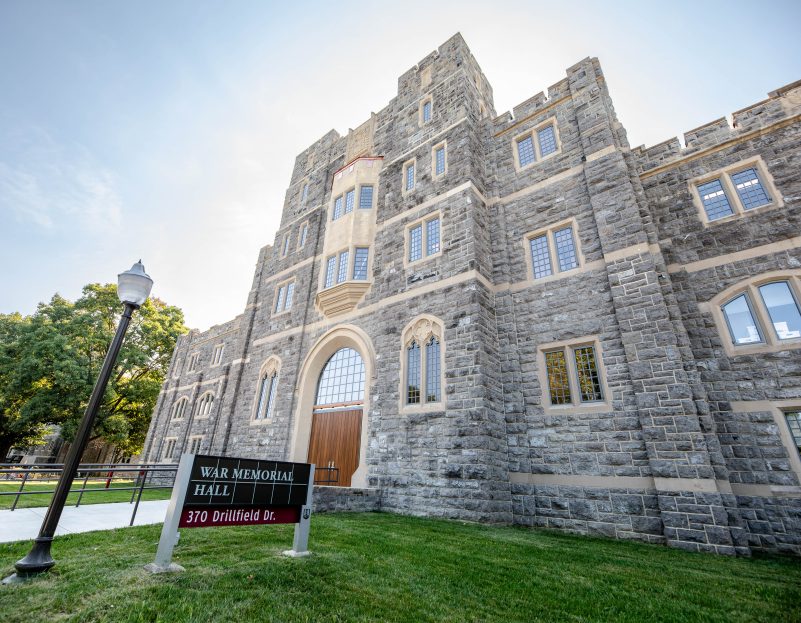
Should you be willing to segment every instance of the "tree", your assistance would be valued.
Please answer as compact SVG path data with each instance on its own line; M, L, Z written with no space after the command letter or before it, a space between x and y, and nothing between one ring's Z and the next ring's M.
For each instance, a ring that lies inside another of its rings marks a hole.
M115 284L91 284L84 287L81 297L74 304L56 294L48 304L40 304L32 316L0 315L0 461L6 456L11 447L25 447L40 440L50 424L60 424L62 437L69 442L73 439L118 322L122 307L117 297ZM129 456L141 450L153 410L178 336L186 331L181 310L152 297L134 314L94 426L92 439L101 439L115 446L119 456Z

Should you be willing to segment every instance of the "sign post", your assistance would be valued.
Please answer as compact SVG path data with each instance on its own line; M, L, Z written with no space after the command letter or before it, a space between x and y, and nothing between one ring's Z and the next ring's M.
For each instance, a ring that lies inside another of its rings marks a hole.
M200 455L184 454L180 460L171 498L162 530L155 560L144 568L153 573L184 571L183 567L172 562L172 554L179 537L178 528L296 523L293 548L283 553L288 556L297 557L307 556L315 465Z

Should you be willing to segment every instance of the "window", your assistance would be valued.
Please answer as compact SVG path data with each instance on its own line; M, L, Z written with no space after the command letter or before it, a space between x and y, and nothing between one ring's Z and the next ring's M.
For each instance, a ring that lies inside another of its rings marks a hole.
M208 417L211 411L214 401L214 395L210 392L205 392L198 402L197 411L197 417Z
M441 347L442 325L438 320L430 317L422 317L405 328L403 335L404 351L402 355L403 381L401 394L403 406L420 406L442 402L442 351Z
M342 216L343 198L342 196L338 196L335 200L333 213L332 216L332 220L336 220Z
M359 209L372 209L373 205L373 185L363 185L360 188Z
M513 151L516 169L520 170L559 151L560 145L555 121L552 119L515 137L513 141Z
M326 269L325 276L324 287L327 288L331 287L334 283L334 269L336 261L336 256L330 256L326 261Z
M188 371L191 372L195 370L198 364L199 360L199 353L194 353L190 355L188 365Z
M415 185L415 161L411 161L404 164L403 169L404 183L403 187L405 192L409 192L414 189Z
M433 108L433 102L432 97L428 96L421 101L419 107L419 115L418 122L420 126L422 126L430 122L432 118Z
M414 223L407 228L407 259L408 263L412 263L427 257L435 256L440 253L441 249L440 224L440 216L437 214L418 222Z
M337 283L344 282L346 278L348 265L349 255L349 251L345 250L339 254L339 263L337 277Z
M777 344L789 340L801 338L801 311L798 304L797 294L791 280L779 280L750 286L740 293L726 301L721 307L732 342L735 346L759 343Z
M182 396L174 405L172 411L171 419L178 420L183 419L186 408L188 402L188 398Z
M166 443L163 454L162 460L171 460L175 451L176 439L166 439Z
M367 280L368 264L369 248L365 247L356 247L354 255L353 280Z
M212 367L220 364L222 360L222 356L224 348L224 344L220 344L215 346L213 351L212 358Z
M254 421L264 421L272 418L277 389L278 380L279 374L279 363L275 358L271 358L261 369L258 382L254 415Z
M350 189L345 195L345 208L344 212L347 214L353 211L355 200L355 189Z
M698 208L702 221L706 224L731 217L741 216L751 210L768 206L778 206L783 205L780 194L773 188L771 179L761 158L752 161L735 165L690 182L693 199Z
M281 256L284 257L288 254L289 250L290 238L289 233L286 233L283 239Z
M324 285L324 289L332 287L334 284L344 283L347 279L350 256L350 252L346 249L337 254L329 256L326 261ZM357 279L356 275L358 258L353 267L353 279ZM366 256L367 250L366 248L361 251L365 255L364 260L365 264L364 267L366 271Z
M423 103L422 112L423 123L428 123L431 119L431 113L432 103L430 100Z
M362 401L364 397L366 376L364 363L360 354L352 348L346 347L335 352L325 365L319 379L316 393L315 406L332 405Z
M305 246L308 234L308 222L304 222L300 227L299 233L298 244L299 250Z
M791 435L799 452L801 452L801 411L786 411L784 415Z
M539 279L559 273L566 272L580 267L579 256L574 233L575 222L556 224L545 230L541 230L527 235L527 250L531 273L534 279Z
M277 314L285 312L291 309L295 286L294 280L293 280L280 284L277 288L273 313Z
M190 437L189 454L198 454L200 450L203 437L201 436Z
M445 143L437 145L433 148L432 153L433 177L437 177L443 175L447 172L446 147Z
M583 338L563 345L546 346L541 349L540 363L543 368L541 378L544 388L546 408L567 406L579 408L586 407L608 407L600 363L597 341L591 338Z
M309 185L308 183L303 185L301 196L301 202L305 203L308 197Z

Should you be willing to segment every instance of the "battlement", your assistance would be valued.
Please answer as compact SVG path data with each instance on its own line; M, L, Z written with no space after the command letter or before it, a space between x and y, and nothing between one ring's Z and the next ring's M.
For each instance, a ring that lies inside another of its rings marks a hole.
M726 117L722 117L684 133L684 146L676 136L651 147L639 146L631 151L640 159L641 169L645 172L693 154L719 146L729 141L744 137L784 121L790 122L801 115L801 79L769 93L768 98L731 114L731 122Z

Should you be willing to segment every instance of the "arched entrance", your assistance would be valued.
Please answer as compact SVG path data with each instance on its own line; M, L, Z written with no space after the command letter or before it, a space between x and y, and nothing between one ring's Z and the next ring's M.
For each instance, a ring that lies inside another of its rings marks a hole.
M336 486L351 486L351 479L359 464L359 455L366 375L364 362L360 354L352 347L343 347L336 351L328 360L319 376L313 409L308 454L308 462L316 464L315 480L317 484Z

